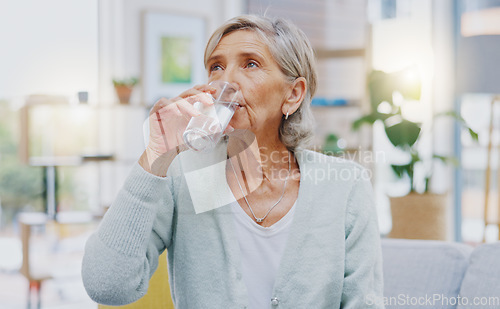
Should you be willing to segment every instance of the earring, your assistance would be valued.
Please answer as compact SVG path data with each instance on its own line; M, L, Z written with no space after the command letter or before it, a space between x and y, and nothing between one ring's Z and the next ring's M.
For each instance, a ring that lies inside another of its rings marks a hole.
M285 120L287 120L289 115L289 112L287 112L285 118Z

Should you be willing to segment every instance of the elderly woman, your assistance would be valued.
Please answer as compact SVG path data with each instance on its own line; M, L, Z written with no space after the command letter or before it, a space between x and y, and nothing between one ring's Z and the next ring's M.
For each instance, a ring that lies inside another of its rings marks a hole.
M197 86L172 99L160 99L151 111L149 145L127 179L116 200L104 218L98 230L88 241L83 264L83 279L89 295L99 303L117 305L134 302L147 292L149 279L157 268L159 255L167 249L172 298L177 308L381 308L382 284L380 241L370 182L360 165L300 148L312 134L310 103L316 87L316 75L313 50L303 32L284 20L252 16L239 16L228 21L215 31L207 44L205 60L209 81L222 80L239 85L243 97L230 123L233 130L208 154L197 153L183 146L181 136L189 119L200 114L191 104L195 101L211 104L206 94L216 91L208 85Z

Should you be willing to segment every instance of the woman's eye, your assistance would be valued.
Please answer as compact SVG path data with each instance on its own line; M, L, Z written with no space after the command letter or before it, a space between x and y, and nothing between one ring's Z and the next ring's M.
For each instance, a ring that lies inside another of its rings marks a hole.
M210 67L210 71L214 71L221 70L222 68L220 65L216 64L215 64Z
M248 68L254 68L258 67L258 64L257 63L253 61L249 61L246 66Z

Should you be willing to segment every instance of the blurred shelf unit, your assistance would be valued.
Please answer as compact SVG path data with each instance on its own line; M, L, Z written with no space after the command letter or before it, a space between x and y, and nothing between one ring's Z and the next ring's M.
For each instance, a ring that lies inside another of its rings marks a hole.
M133 105L108 105L70 104L66 98L46 95L35 95L28 98L20 113L21 117L20 156L24 163L38 165L78 165L83 162L104 160L99 155L113 155L116 161L127 162L136 161L144 149L143 124L149 115L146 107Z
M67 98L47 95L34 95L28 97L20 112L20 148L19 155L21 160L29 166L43 168L45 186L44 191L44 202L48 215L53 218L56 214L59 206L58 195L58 176L57 168L62 167L79 167L85 165L92 165L95 169L92 175L96 178L94 192L90 194L98 205L102 196L105 204L109 204L118 191L133 165L145 149L143 130L143 125L148 117L148 110L145 106L113 104L71 104ZM82 170L79 170L78 177L91 177Z
M362 49L333 49L315 48L317 62L318 76L318 87L314 103L326 102L332 104L312 104L315 105L339 106L346 105L352 105L362 107L366 100L366 77L369 70L369 62L367 58L367 47Z

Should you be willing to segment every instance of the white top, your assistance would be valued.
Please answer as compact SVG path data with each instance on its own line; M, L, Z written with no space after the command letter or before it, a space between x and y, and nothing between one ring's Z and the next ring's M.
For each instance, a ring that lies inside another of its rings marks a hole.
M247 288L249 300L249 309L254 309L271 308L272 293L276 276L285 247L290 230L291 224L295 210L295 203L284 217L269 227L262 227L249 217L237 202L233 202L232 207L235 219L236 232L241 252L242 276L244 282Z

